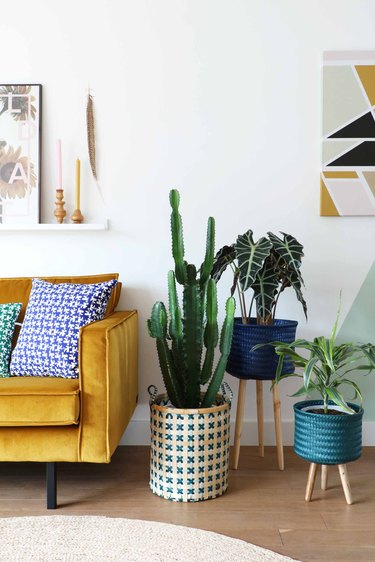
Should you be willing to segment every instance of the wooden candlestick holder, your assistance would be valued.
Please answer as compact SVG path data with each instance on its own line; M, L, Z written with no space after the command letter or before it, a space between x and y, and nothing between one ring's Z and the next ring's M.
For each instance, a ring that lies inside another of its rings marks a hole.
M81 212L80 209L75 209L71 217L71 221L75 224L80 224L84 221L84 217Z
M64 191L61 187L60 189L56 189L56 200L55 204L56 208L54 212L54 216L55 216L58 223L62 224L64 219L66 215L66 211L64 208L65 203L63 199L64 195Z

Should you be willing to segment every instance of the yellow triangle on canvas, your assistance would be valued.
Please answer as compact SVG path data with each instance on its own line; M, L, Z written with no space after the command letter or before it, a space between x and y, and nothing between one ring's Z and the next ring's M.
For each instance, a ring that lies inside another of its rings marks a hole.
M324 183L321 179L321 184L320 207L320 216L340 216L330 195Z
M358 178L358 174L356 172L352 171L341 171L327 172L328 171L324 172L324 177L327 178Z
M370 101L371 105L375 105L375 65L359 65L355 67L363 86Z

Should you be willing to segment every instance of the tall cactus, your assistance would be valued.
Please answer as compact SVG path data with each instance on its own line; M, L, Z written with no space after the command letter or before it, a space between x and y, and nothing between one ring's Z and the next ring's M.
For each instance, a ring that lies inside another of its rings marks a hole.
M217 316L217 298L216 283L210 276L214 258L215 222L211 216L208 221L205 257L198 273L194 264L188 264L184 258L184 247L182 221L179 211L180 196L177 190L170 190L172 251L176 270L168 272L169 313L169 323L166 309L162 301L154 304L148 324L150 335L156 339L159 361L167 393L174 406L182 408L210 407L214 401L223 378L230 349L233 331L235 302L231 296L226 302L226 314L220 338L220 357L214 370L215 350L219 342ZM180 306L176 286L176 280L182 287L182 312ZM201 400L201 385L209 384L207 390Z

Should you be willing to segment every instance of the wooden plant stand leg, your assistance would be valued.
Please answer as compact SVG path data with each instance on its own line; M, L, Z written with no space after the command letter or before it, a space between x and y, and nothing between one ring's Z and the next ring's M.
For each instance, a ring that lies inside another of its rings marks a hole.
M275 384L272 389L273 395L274 417L275 426L276 442L277 449L278 465L280 470L284 470L284 456L283 452L282 431L281 419L280 402L279 389L277 384Z
M318 465L315 463L311 463L309 469L308 478L305 495L305 501L309 502L311 500L315 483Z
M256 380L256 389L257 411L258 438L258 448L259 456L264 458L264 443L263 418L264 420L263 411L263 380Z
M353 503L351 489L348 474L347 468L345 464L341 464L343 465L338 465L338 468L344 493L346 501L350 506Z
M246 385L247 381L243 379L240 379L237 405L237 409L235 427L234 445L233 452L232 468L236 470L238 467L239 458L240 450L240 443L242 431L244 412L246 393Z
M328 465L321 465L321 489L325 491L326 489L327 491L328 477Z

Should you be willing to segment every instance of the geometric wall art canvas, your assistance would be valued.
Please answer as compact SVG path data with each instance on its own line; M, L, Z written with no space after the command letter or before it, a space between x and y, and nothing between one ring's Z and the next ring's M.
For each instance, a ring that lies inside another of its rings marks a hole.
M320 189L320 216L375 216L375 51L360 51L356 52L338 51L328 51L323 53L323 128L322 151L322 167Z
M0 85L0 224L17 224L38 223L40 218L40 156L41 134L41 85L13 84Z

